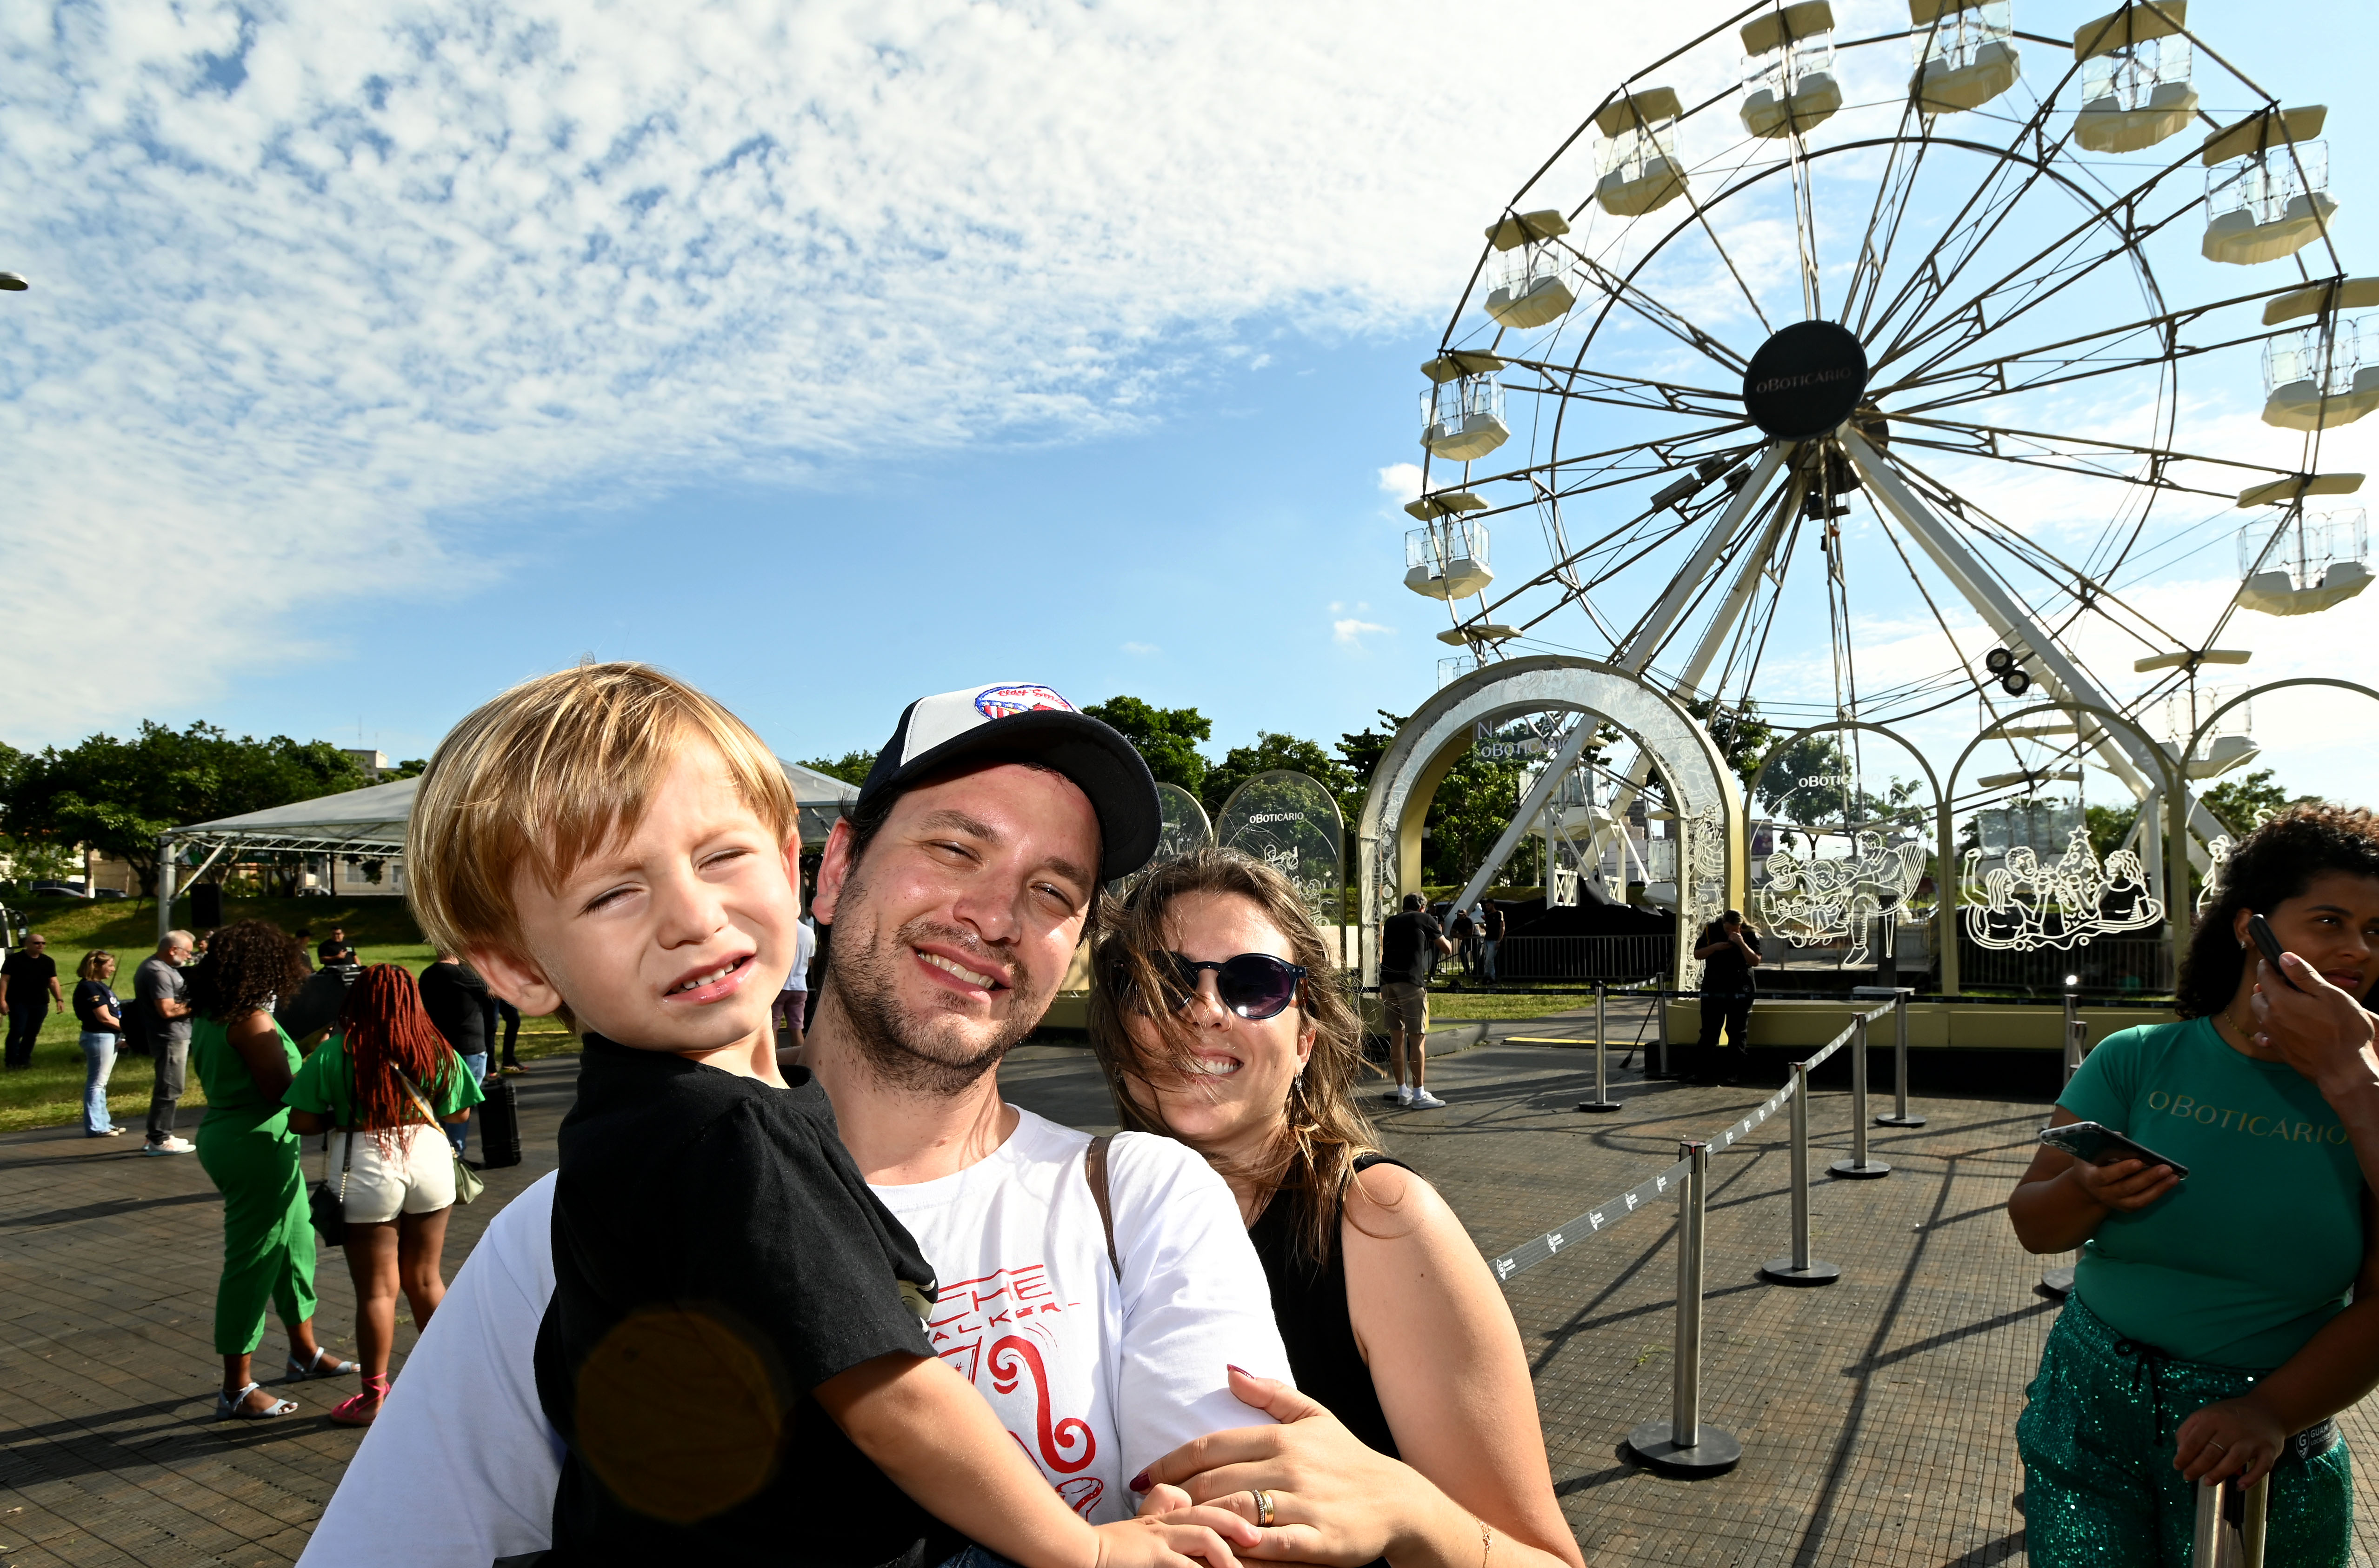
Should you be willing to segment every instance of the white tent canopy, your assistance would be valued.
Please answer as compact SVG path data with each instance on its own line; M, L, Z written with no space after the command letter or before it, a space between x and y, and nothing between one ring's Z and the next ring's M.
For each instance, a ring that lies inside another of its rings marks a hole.
M374 858L400 856L419 779L409 778L168 830L162 838L163 848L195 847L206 850L208 862L228 852L268 850ZM858 787L779 757L800 807L801 836L805 844L821 843L858 794ZM171 891L161 880L161 933L170 923ZM170 863L160 871L163 878L175 874Z

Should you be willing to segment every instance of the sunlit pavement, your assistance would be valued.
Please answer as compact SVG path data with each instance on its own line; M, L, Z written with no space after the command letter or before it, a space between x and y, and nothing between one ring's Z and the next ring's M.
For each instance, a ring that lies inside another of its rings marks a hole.
M1760 1284L1757 1265L1787 1250L1787 1118L1776 1116L1713 1162L1709 1224L1703 1417L1743 1441L1741 1466L1713 1480L1670 1480L1635 1467L1618 1450L1628 1429L1669 1412L1674 1265L1672 1211L1649 1208L1571 1247L1506 1286L1535 1370L1555 1482L1591 1562L1978 1566L2024 1561L2012 1423L2056 1306L2035 1292L2040 1266L2015 1245L2000 1209L2046 1112L2040 1104L1931 1098L1922 1130L1873 1129L1872 1154L1895 1167L1883 1180L1816 1182L1813 1251L1843 1268L1841 1284L1811 1291ZM0 1137L0 1564L261 1563L293 1561L359 1437L323 1419L352 1383L289 1386L300 1415L260 1426L213 1422L210 1313L220 1245L220 1202L194 1159L149 1160L67 1128ZM1436 1181L1490 1256L1575 1216L1673 1161L1678 1139L1723 1129L1770 1092L1651 1084L1611 1056L1613 1116L1576 1113L1592 1082L1588 1052L1492 1043L1430 1064L1444 1110L1404 1113L1372 1102L1392 1149ZM549 1167L574 1065L551 1058L515 1083L521 1092L525 1164L489 1175L487 1197L456 1215L447 1247L450 1277L500 1205ZM1078 1126L1112 1125L1105 1090L1084 1050L1035 1045L1020 1050L1003 1073L1010 1099ZM336 1257L325 1255L319 1326L333 1348L352 1349L353 1296ZM1848 1094L1821 1089L1811 1101L1817 1170L1848 1149ZM2379 1454L2379 1423L2368 1400L2343 1420L2359 1455ZM1584 1032L1584 1019L1495 1026L1501 1036ZM2379 1562L2379 1520L2359 1518L2357 1563ZM280 1364L278 1328L269 1333L259 1370Z

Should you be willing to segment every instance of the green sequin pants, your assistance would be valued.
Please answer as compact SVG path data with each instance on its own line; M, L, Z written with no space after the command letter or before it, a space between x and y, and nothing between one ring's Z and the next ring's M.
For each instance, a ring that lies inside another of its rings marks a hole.
M251 1355L261 1344L268 1304L276 1309L285 1326L310 1321L318 1305L315 1286L316 1240L301 1171L299 1139L286 1128L286 1113L277 1109L263 1120L211 1110L196 1139L198 1159L223 1195L224 1266L218 1286L214 1317L215 1350L222 1356Z
M2087 1309L2077 1295L2070 1298L2050 1334L2016 1430L2026 1472L2025 1507L2027 1548L2034 1568L2187 1568L2193 1555L2196 1489L2173 1465L2178 1429L2195 1410L2247 1393L2257 1374L2182 1360L2124 1339ZM2318 1453L2285 1453L2271 1478L2265 1561L2274 1568L2348 1568L2350 1559L2352 1479L2347 1446L2337 1439Z

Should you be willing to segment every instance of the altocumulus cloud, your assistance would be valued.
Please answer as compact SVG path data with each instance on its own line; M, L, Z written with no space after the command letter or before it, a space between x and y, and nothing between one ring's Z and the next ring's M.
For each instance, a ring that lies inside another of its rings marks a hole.
M1630 59L1654 41L1646 23L1552 3L1516 7L1489 29L1420 4L904 3L634 6L557 0L321 6L93 1L0 7L0 190L7 258L38 284L0 311L0 418L15 501L0 536L16 645L78 649L18 686L14 739L75 733L97 718L200 697L234 671L296 657L284 612L358 576L395 595L505 570L484 538L506 508L632 493L700 474L818 483L854 457L988 440L1081 439L1160 416L1167 389L1221 361L1236 321L1274 311L1321 332L1417 331L1467 270L1495 201L1590 103L1507 92L1518 57ZM171 591L175 609L68 591L94 552Z

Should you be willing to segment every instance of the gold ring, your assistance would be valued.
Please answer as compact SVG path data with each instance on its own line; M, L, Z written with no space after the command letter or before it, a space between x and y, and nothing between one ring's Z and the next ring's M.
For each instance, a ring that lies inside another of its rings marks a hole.
M1275 1520L1272 1494L1266 1490L1255 1489L1252 1493L1257 1515L1256 1522L1260 1527L1271 1527Z

